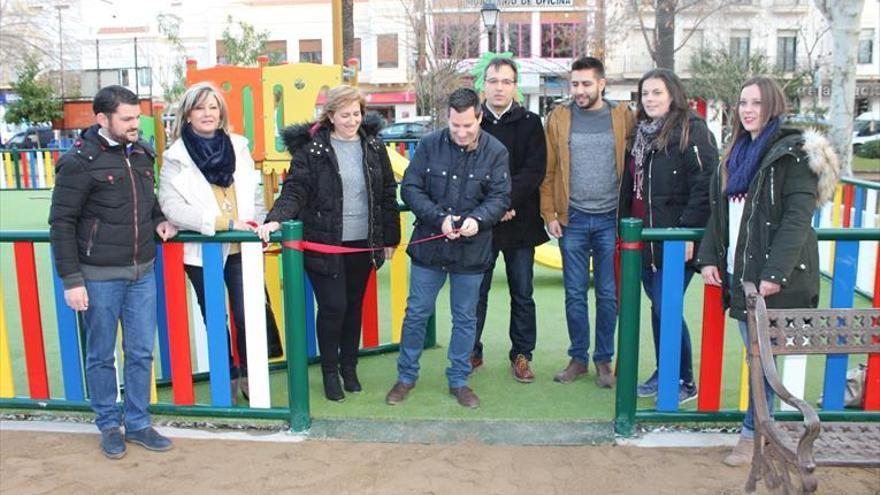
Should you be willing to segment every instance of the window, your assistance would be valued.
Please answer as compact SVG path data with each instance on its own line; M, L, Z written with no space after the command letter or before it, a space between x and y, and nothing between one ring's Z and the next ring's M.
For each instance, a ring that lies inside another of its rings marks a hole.
M580 23L562 22L557 23L547 23L541 25L541 53L542 57L553 58L573 58L579 50L575 49L578 37Z
M286 40L272 40L265 43L264 50L264 54L268 56L270 65L277 65L287 62L287 44ZM230 64L226 47L222 40L217 40L215 44L216 48L216 64L221 65ZM257 62L253 61L254 65Z
M139 86L146 88L150 88L152 86L151 67L138 67L138 82Z
M521 58L529 58L531 55L531 23L511 23L504 26L504 32L506 36L506 42L503 48L513 53L514 57Z
M750 55L750 37L748 32L733 32L730 39L730 56L731 58L740 60L744 67L748 64L748 60Z
M796 36L788 34L784 34L777 37L777 67L784 72L793 72L796 67Z
M217 40L215 44L216 48L216 63L219 65L224 65L228 64L227 51L224 42L221 40Z
M309 63L322 64L322 43L320 39L306 39L304 40L299 40L299 61L305 63Z
M463 20L457 23L455 22L439 22L435 24L434 50L443 58L452 59L456 59L475 58L479 57L479 42L480 30L476 22L469 22Z
M868 64L872 63L873 55L873 47L874 29L865 29L867 30L862 30L858 46L857 63L862 64Z
M279 65L287 62L287 44L286 40L274 40L270 41L267 41L265 47L265 52L269 59L269 65Z
M398 68L398 34L381 34L377 36L377 64L378 68Z

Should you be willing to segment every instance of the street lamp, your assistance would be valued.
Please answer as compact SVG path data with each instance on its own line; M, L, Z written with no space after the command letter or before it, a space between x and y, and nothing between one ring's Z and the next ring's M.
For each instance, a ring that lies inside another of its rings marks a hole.
M495 31L497 24L500 11L496 4L492 2L487 2L482 4L480 11L480 13L483 24L487 30L488 36L488 51L495 51Z

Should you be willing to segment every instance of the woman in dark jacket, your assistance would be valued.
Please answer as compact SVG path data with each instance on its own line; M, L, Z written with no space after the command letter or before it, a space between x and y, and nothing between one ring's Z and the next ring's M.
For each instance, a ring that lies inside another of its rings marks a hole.
M345 84L329 90L326 104L317 123L297 125L286 128L282 136L293 158L280 196L257 234L265 241L285 220L298 219L302 221L304 239L318 243L366 249L362 252L343 255L305 252L305 267L314 289L318 305L317 328L325 395L328 400L340 401L345 398L339 379L341 373L345 391L358 392L362 389L356 374L357 355L360 339L362 302L370 272L392 256L400 240L400 224L396 195L396 184L384 144L376 135L379 125L362 125L366 99L355 89Z
M777 83L769 77L755 77L743 83L730 146L711 180L710 195L711 216L695 264L700 268L705 284L723 287L725 306L730 308L730 317L737 319L743 340L747 341L746 308L743 281L754 282L769 308L816 307L818 303L819 275L817 238L811 226L814 210L832 197L839 175L839 163L828 141L817 132L783 128L781 121L786 109L785 96ZM754 443L753 403L751 397L739 441L723 462L734 467L751 462ZM764 384L769 397L771 388Z
M716 144L704 121L690 110L682 83L674 73L666 69L655 69L645 74L639 82L637 118L638 122L630 141L628 158L621 185L620 216L642 218L646 228L704 227L709 216L708 197L708 182L719 158ZM659 363L662 274L662 242L650 242L644 246L642 279L645 290L652 303L651 315L655 357ZM682 321L679 402L686 402L696 397L697 391L693 376L691 341L687 325ZM643 398L657 395L658 377L656 368L647 381L638 387L638 395ZM690 264L694 251L694 242L686 242L685 290L696 271Z

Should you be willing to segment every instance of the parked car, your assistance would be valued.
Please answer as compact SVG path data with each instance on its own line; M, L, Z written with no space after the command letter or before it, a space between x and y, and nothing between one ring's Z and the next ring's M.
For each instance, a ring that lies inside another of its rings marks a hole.
M55 139L53 129L41 127L32 127L14 134L7 142L3 144L3 148L8 149L23 149L46 148L48 144Z
M406 139L418 139L430 131L430 127L427 123L421 122L395 122L379 131L379 136L386 141L392 141Z
M857 153L861 146L869 142L880 140L880 112L867 112L858 116L854 122L853 135L853 151Z

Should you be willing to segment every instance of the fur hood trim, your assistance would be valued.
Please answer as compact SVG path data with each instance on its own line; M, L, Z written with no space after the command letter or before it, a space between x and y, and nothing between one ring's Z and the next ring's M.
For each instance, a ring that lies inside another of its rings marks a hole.
M316 121L290 125L283 129L282 134L282 138L287 149L291 154L315 139L317 135L328 128L320 126ZM359 131L362 137L369 138L376 137L383 126L381 118L376 112L368 112L365 116L363 120Z
M821 207L833 198L840 176L841 171L839 159L827 138L820 132L814 129L808 129L803 132L803 150L807 157L810 168L818 177L818 191L817 206Z

